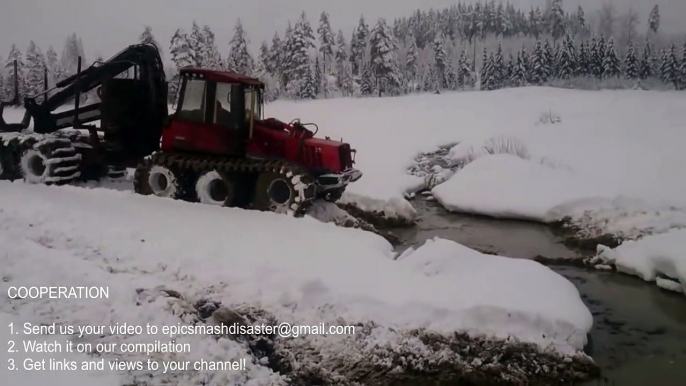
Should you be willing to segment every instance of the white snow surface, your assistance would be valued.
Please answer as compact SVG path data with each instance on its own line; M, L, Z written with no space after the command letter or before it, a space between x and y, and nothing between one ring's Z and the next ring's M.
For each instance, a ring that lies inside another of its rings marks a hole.
M447 187L440 190L444 203L478 213L528 218L546 222L555 206L575 201L579 204L573 213L582 213L600 200L604 209L623 197L644 202L649 207L686 208L686 174L681 169L686 162L686 154L683 150L686 137L682 122L686 121L686 93L630 90L606 91L589 91L536 87L530 87L487 92L446 92L439 95L425 94L391 98L364 98L290 102L281 101L267 105L266 114L288 121L296 117L319 124L320 134L342 139L358 150L357 165L364 173L362 179L350 186L347 192L356 195L345 199L373 198L378 206L394 198L402 200L404 194L425 185L421 178L408 175L406 171L418 154L435 150L437 146L460 142L452 152L455 159L471 153L483 154L483 145L509 138L523 145L528 159L552 170L520 167L523 179L504 178L506 162L494 165L492 170L481 169L480 185L465 186L457 182L450 184L456 192L450 193ZM496 198L481 199L485 196L505 196L508 189L520 194L531 192L528 199L513 199L508 203L520 206L492 205ZM615 213L602 216L602 220L620 217L632 208L618 207ZM555 188L540 178L550 178L568 189ZM559 116L559 122L546 122L542 116ZM452 177L459 181L464 170ZM534 187L551 189L537 193ZM502 179L502 185L487 179ZM533 184L533 188L519 186ZM560 195L551 199L550 194Z
M110 300L25 300L3 298L0 307L3 318L36 323L104 324L127 323L164 325L182 322L188 313L188 305L204 297L229 305L246 304L272 312L279 321L295 324L350 324L371 321L396 331L423 327L440 333L461 331L503 338L509 337L572 355L582 348L593 319L574 286L560 275L537 263L484 255L449 241L437 240L396 260L390 243L371 233L322 223L312 218L294 219L287 216L188 203L99 188L57 187L0 181L0 263L1 271L0 291L6 295L8 286L110 286ZM245 348L232 340L190 336L176 339L193 344L191 354L176 354L175 358L232 360L245 357ZM248 370L213 374L184 373L173 381L186 384L212 376L218 383L244 384L248 379L259 380L258 384L281 384L284 380L262 365L248 361ZM352 349L340 336L311 338L313 346L343 351ZM177 291L189 302L155 295L160 286ZM396 339L391 331L372 335L381 346ZM141 342L153 337L109 336L108 341ZM169 359L171 354L162 354L158 359Z
M686 294L686 243L686 229L675 229L665 233L647 236L639 240L626 241L616 248L612 249L605 246L598 246L598 253L592 262L603 264L614 264L618 271L638 276L647 281L656 281L661 287ZM662 279L660 275L668 277L671 281Z

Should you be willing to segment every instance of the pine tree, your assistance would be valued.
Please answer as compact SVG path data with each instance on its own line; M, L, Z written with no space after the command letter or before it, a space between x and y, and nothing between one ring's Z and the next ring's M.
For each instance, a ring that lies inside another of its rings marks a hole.
M380 18L371 33L370 40L370 60L377 83L379 97L383 92L390 93L398 91L401 84L401 79L398 61L396 54L398 46L392 31L389 27L384 19Z
M374 91L374 87L375 81L374 79L372 67L370 63L366 63L363 70L362 75L361 81L360 88L362 95L371 95Z
M557 67L557 77L561 79L568 79L574 76L576 72L575 54L572 50L574 49L574 44L570 35L566 36L564 44L561 45L557 55Z
M416 81L418 69L418 58L419 56L415 38L413 33L409 33L406 39L408 45L408 49L406 55L406 61L405 66L406 78L412 82Z
M254 65L254 60L248 49L248 40L239 18L234 29L234 35L229 44L230 49L227 61L227 66L229 70L245 76L252 76Z
M652 10L649 16L649 27L655 34L658 32L660 25L660 20L659 5L656 4Z
M70 76L76 74L78 65L78 58L82 57L82 71L86 66L86 59L82 42L80 38L75 33L67 37L64 48L61 55L61 68L63 69L65 76Z
M326 75L327 63L328 65L333 57L333 48L336 44L335 42L333 33L330 25L328 13L322 11L320 18L320 23L317 32L319 35L320 44L319 51L323 54L323 59L322 63L324 67L323 71Z
M308 71L312 71L310 61L309 50L315 48L314 41L315 40L313 31L307 18L305 12L302 12L298 21L295 25L289 38L286 45L286 57L285 62L287 66L288 86L291 90L291 94L295 93L301 95L306 94L301 89L308 86L303 81Z
M621 74L621 68L620 61L617 56L614 46L614 42L613 38L610 38L607 48L605 58L603 62L603 72L606 77L619 77Z
M439 88L446 87L446 80L445 74L447 63L446 53L444 45L444 38L443 34L439 31L436 35L433 44L434 59L435 71L437 77Z
M202 67L209 69L218 70L222 69L222 59L217 47L215 43L215 35L209 26L205 25L202 30L203 36L203 45L201 48L201 56L203 60Z
M591 74L590 67L591 67L590 62L590 57L588 49L588 45L587 42L582 42L580 46L579 51L577 63L577 67L576 76L587 76Z
M635 80L639 78L640 74L640 65L638 61L636 52L633 41L628 44L627 52L625 62L625 69L624 74L625 78L631 80Z
M499 44L495 54L491 57L491 70L493 81L492 81L494 89L498 89L504 87L504 81L508 78L506 74L506 66L505 66L501 44Z
M4 78L2 72L0 72L0 102L8 102L7 98L5 96L5 91Z
M678 73L679 81L680 85L680 89L686 89L686 41L685 41L682 47L681 60Z
M170 46L171 60L175 65L177 69L193 66L195 62L194 61L193 54L190 45L188 35L181 29L177 29L171 40Z
M281 72L283 53L283 45L278 33L275 33L272 39L272 44L269 50L268 57L265 63L265 66L268 72L273 75L277 75Z
M519 87L527 85L527 71L523 59L523 53L519 52L515 63L512 69L512 72L510 78L510 84L515 87Z
M651 48L649 44L647 44L643 51L642 57L640 62L639 73L639 78L643 80L651 77L655 74L652 62L651 52Z
M546 39L543 51L543 58L546 71L548 75L548 79L553 78L557 76L556 72L557 68L555 61L555 55L551 46L549 40Z
M663 48L661 52L659 71L660 73L660 78L663 82L668 83L669 81L668 77L669 69L668 67L669 63L667 51Z
M57 54L51 45L46 52L46 64L48 69L49 75L49 82L50 88L54 87L57 83L63 79L63 71L57 56Z
M323 90L327 90L326 89L325 85L321 85L324 78L322 74L322 70L321 65L319 60L319 56L315 57L314 77L315 95L317 95L321 94Z
M203 54L204 40L204 36L202 31L198 24L194 21L192 25L191 35L188 37L188 41L193 62L193 66L198 67L202 67L204 60Z
M673 43L669 52L670 53L665 53L665 55L662 66L662 76L663 80L667 83L672 83L678 91L680 86L679 83L679 65L676 52L676 48Z
M541 85L547 81L549 77L548 68L545 61L545 56L544 51L539 40L538 40L530 57L529 79L532 84Z
M604 66L603 64L605 56L605 46L603 40L599 42L593 39L591 45L589 58L590 60L590 67L589 69L591 74L598 79L602 79L604 75Z
M44 91L44 73L46 69L46 64L45 59L39 48L31 40L26 56L25 94L27 96L34 96Z
M457 75L455 71L453 63L452 58L449 58L447 64L445 71L445 88L451 90L456 90L458 86Z
M369 34L369 28L365 21L363 14L360 18L359 24L356 31L353 34L353 38L351 41L351 51L350 60L352 64L353 75L358 75L360 70L361 64L364 59L364 55L366 50L366 46L367 38Z
M264 40L261 44L257 61L255 68L255 74L272 74L269 62L269 44Z
M561 38L565 33L565 17L564 12L562 8L562 0L552 0L552 4L551 8L549 24L550 25L551 33L555 41Z
M345 86L344 83L348 74L351 70L349 66L347 66L348 61L347 46L344 35L342 30L339 30L337 37L335 59L336 57L336 70L338 87L344 92L344 97L348 90L344 90ZM352 81L352 75L350 72L351 79ZM352 95L352 91L351 93L347 95Z
M491 90L492 85L488 83L492 80L492 63L489 58L488 53L486 48L484 47L482 58L482 65L480 73L480 90Z
M161 47L155 39L152 33L152 31L151 27L147 26L145 26L145 28L144 32L140 35L139 40L141 43L146 44L152 44L156 47L161 48ZM163 57L163 53L160 49L160 56Z
M304 67L304 72L301 84L299 96L302 99L316 99L316 86L313 72L312 68L309 64Z
M346 62L344 65L341 78L341 89L343 96L353 96L354 90L354 83L351 69L350 64Z
M586 36L587 28L587 24L584 11L582 7L580 6L578 7L577 16L577 24L581 33L582 37Z
M460 58L458 64L457 74L458 82L458 86L463 89L467 86L472 86L473 82L471 72L471 64L468 56L465 49L463 49L460 55Z
M13 44L9 55L4 65L7 75L5 82L5 98L12 101L15 97L15 81L18 85L18 97L17 101L21 103L22 99L25 94L25 86L24 77L25 65L23 56L17 47ZM17 75L15 79L14 66L15 59L17 63Z
M434 66L429 66L427 70L424 73L422 90L426 92L437 91L437 79Z

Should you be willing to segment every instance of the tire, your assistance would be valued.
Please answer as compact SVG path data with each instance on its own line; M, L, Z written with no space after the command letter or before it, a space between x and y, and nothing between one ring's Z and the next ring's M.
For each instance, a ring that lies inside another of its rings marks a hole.
M216 171L209 171L201 176L196 183L195 188L196 194L200 203L211 205L231 207L233 204L236 194L236 186L234 181Z
M155 165L149 160L145 160L143 163L139 164L136 170L134 178L134 191L139 194L144 195L154 195L159 197L176 199L180 194L179 186L176 174L167 167L159 165Z
M255 187L255 194L253 203L253 207L258 210L267 211L284 214L297 213L308 198L306 193L311 190L309 184L302 184L302 176L293 174L288 168L281 168L280 170L271 172L263 172L258 176Z
M37 149L30 148L23 152L19 160L19 170L25 182L33 184L40 184L45 183L48 178L52 173L52 165L49 165L47 156Z

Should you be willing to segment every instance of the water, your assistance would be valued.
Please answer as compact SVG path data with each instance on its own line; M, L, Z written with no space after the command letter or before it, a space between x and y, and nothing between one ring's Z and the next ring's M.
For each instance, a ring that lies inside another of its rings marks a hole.
M611 272L593 271L567 265L551 265L550 267L567 278L577 286L584 301L594 315L594 326L590 334L590 354L602 369L605 380L589 382L589 385L603 384L614 385L679 385L686 384L686 297L661 290L653 284L644 282L638 278ZM403 247L417 246L435 237L453 240L469 247L483 251L518 258L532 259L540 256L548 258L573 258L582 256L580 252L569 249L544 225L530 222L493 220L489 218L448 213L438 203L419 197L413 203L420 216L418 226L411 228L394 230L404 241Z

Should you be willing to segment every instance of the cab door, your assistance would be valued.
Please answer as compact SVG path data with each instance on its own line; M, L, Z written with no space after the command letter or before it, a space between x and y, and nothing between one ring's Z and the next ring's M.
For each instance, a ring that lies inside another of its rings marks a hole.
M177 111L172 118L169 126L163 134L162 145L162 151L179 151L226 156L245 156L245 125L242 102L242 90L240 85L225 83L219 83L196 77L185 77L181 92L182 97Z

